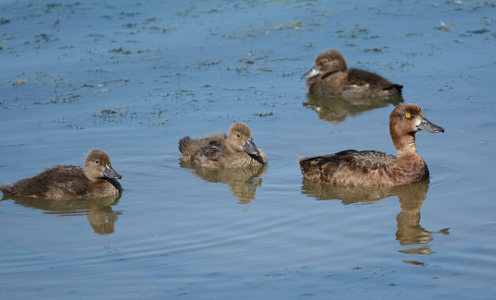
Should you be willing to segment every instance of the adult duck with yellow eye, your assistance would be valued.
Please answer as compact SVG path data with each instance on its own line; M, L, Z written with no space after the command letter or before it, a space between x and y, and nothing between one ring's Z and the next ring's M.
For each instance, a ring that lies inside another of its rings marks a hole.
M191 162L199 166L213 168L234 168L257 167L261 166L267 163L267 157L263 151L253 143L252 134L248 126L244 122L239 122L232 125L228 134L223 133L204 138L192 139L188 136L184 137L179 140L179 149L182 154L181 159L185 162Z
M336 96L346 99L367 98L380 98L401 97L402 85L396 84L377 74L367 71L355 68L347 68L345 60L343 56L339 51L331 49L323 52L318 55L315 61L315 65L300 78L307 79L306 83L307 93L311 95Z
M84 198L98 198L114 196L118 196L121 190L121 187L118 181L121 177L112 167L109 155L105 151L97 149L93 149L88 154L85 161L84 167L74 166L58 166L48 169L33 177L22 179L10 186L0 186L4 198L15 197L25 197L47 199L60 200Z
M406 103L397 106L390 115L390 134L394 145L397 150L397 156L382 152L370 150L366 151L348 150L328 155L301 158L299 163L301 171L305 178L323 183L344 186L379 187L389 187L409 184L422 181L429 178L429 171L427 165L417 152L415 144L415 133L422 130L434 133L445 132L443 128L432 123L426 119L420 107L416 104Z

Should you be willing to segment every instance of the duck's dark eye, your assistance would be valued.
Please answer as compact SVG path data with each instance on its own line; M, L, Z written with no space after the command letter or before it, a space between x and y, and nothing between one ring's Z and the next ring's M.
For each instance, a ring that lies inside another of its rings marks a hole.
M241 138L241 135L238 133L236 134L238 138Z
M323 59L320 61L320 65L324 65L324 64L328 63L328 59Z
M99 160L96 160L95 162L98 166L100 162L99 161Z

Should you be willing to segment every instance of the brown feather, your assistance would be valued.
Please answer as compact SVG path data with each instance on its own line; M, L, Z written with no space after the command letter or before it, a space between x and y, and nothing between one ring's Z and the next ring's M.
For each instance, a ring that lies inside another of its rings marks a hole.
M397 96L401 96L403 86L398 84L393 83L378 74L363 70L354 68L348 69L346 63L342 54L335 50L327 50L318 55L315 61L314 72L307 72L307 74L320 74L309 78L304 75L303 78L308 78L306 82L307 92L311 95L317 95L340 96L344 98L387 98Z
M111 166L110 158L104 151L95 149L89 153L83 168L76 166L58 166L48 169L33 177L22 179L10 186L4 186L0 187L4 197L11 197L15 196L36 198L57 199L92 198L118 195L121 188L117 180L105 178L103 174L105 170L105 166ZM94 163L98 160L98 164Z
M323 183L346 186L383 186L387 187L408 184L425 180L429 178L429 170L423 159L416 152L414 134L419 130L417 126L424 117L419 106L407 103L396 107L390 115L390 128L392 140L398 152L397 156L378 151L369 150L365 151L347 150L328 155L300 158L300 168L305 178ZM441 127L439 131L445 131Z
M243 145L248 141L252 141L252 137L251 132L248 126L241 121L232 125L228 134L223 133L203 138L193 139L186 137L179 140L179 149L182 154L181 159L185 162L191 162L200 166L212 168L239 168L259 166L267 163L267 158L264 152L258 147L260 154L256 156L251 155L243 149Z

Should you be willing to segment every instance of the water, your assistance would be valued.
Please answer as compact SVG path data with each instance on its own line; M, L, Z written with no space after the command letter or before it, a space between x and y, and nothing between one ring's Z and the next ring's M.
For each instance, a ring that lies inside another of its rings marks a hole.
M142 1L96 2L2 1L0 18L0 129L0 184L12 183L56 164L82 164L88 149L101 148L110 153L114 167L122 176L123 195L116 202L96 203L90 201L42 202L17 199L0 201L0 299L151 299L316 298L487 299L495 296L496 221L494 196L496 135L494 81L496 58L495 4L482 1L447 1L436 3L377 1L373 3L302 1L246 2ZM431 170L431 181L398 189L367 191L343 191L304 181L298 167L298 156L325 154L350 148L395 151L388 134L388 117L393 104L335 103L328 108L317 99L307 99L301 75L311 67L316 54L328 48L341 49L349 65L377 72L404 86L404 100L420 104L429 120L447 129L444 134L417 133L417 147ZM250 124L255 141L270 157L267 169L231 174L181 166L176 141L186 135L197 137L228 130L230 124L240 120Z

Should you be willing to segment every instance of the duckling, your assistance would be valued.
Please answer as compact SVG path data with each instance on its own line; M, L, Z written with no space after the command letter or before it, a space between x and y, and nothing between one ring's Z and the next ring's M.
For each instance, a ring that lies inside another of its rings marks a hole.
M85 161L84 167L74 166L56 166L46 170L34 177L23 179L10 186L0 186L4 198L16 196L59 200L60 199L93 198L116 196L120 193L121 187L117 180L123 178L112 167L109 155L102 150L94 149L89 152Z
M307 93L313 95L325 95L340 96L344 98L369 98L397 96L401 96L403 86L393 83L377 74L354 68L348 69L343 56L339 51L331 49L323 52L317 56L314 66L300 78L307 79L306 83Z
M388 187L404 185L422 181L429 178L429 171L427 165L417 152L415 145L415 133L421 130L425 130L433 133L444 132L443 128L432 123L426 119L420 107L416 104L406 103L397 106L390 115L390 134L394 145L397 150L397 156L382 152L370 150L366 151L348 150L329 155L301 158L299 163L301 171L305 178L323 183L346 186L377 187Z
M232 125L228 134L223 133L204 138L192 139L188 136L184 137L179 140L179 149L182 154L181 159L186 162L190 161L195 164L205 167L216 168L238 168L260 166L267 163L267 157L263 151L254 144L251 132L248 126L244 122L239 122Z

